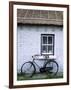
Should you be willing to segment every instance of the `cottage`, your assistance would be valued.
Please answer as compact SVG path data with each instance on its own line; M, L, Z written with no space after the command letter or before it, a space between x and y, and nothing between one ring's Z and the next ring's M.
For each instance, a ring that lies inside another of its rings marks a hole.
M20 73L20 69L23 63L27 61L32 61L32 56L36 54L45 54L45 53L50 55L54 55L56 58L56 60L59 65L59 72L63 72L63 60L64 62L63 53L63 12L61 11L41 10L30 10L22 9L18 9L17 12L17 53L18 57L17 58L18 62L17 67L18 73ZM42 62L38 61L36 62L40 64L41 66L42 64Z

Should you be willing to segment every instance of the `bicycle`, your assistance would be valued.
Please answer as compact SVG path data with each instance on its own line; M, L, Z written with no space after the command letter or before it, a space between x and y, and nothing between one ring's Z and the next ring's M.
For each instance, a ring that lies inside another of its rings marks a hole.
M25 76L26 77L32 77L35 73L36 75L36 65L39 69L39 72L42 73L46 73L48 75L49 74L51 76L55 76L57 73L59 69L59 65L58 64L55 60L53 57L53 59L49 58L49 55L41 55L43 56L39 55L34 55L33 57L32 55L33 61L29 61L24 63L21 67L21 74ZM44 60L44 63L42 67L41 67L34 61L36 60ZM39 59L40 58L37 58L40 56L40 57L44 57Z

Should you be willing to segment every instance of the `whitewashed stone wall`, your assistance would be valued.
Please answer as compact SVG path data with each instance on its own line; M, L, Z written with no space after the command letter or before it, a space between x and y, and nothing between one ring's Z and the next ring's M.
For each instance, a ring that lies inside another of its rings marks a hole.
M28 61L32 61L32 55L39 54L41 53L41 34L55 34L55 42L54 49L54 53L56 57L56 61L58 62L59 66L59 71L62 72L63 70L63 61L64 63L63 54L63 28L62 27L50 26L18 26L17 33L17 47L18 51L16 52L18 52L17 59L18 60L17 67L18 73L20 73L20 69L23 63ZM37 62L42 66L42 62L38 61Z

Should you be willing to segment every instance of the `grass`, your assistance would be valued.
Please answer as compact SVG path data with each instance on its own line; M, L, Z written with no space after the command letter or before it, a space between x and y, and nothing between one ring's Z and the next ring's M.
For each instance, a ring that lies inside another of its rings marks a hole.
M63 78L63 73L62 72L58 72L57 75L53 76L50 76L50 74L48 75L45 73L37 73L32 76L33 77L27 77L29 78L22 76L24 75L18 74L17 75L17 80L32 80L45 79L52 79Z

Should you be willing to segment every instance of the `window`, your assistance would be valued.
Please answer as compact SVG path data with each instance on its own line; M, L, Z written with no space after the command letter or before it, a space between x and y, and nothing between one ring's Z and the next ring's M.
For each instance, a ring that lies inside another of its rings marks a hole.
M54 34L41 34L41 54L54 54Z

